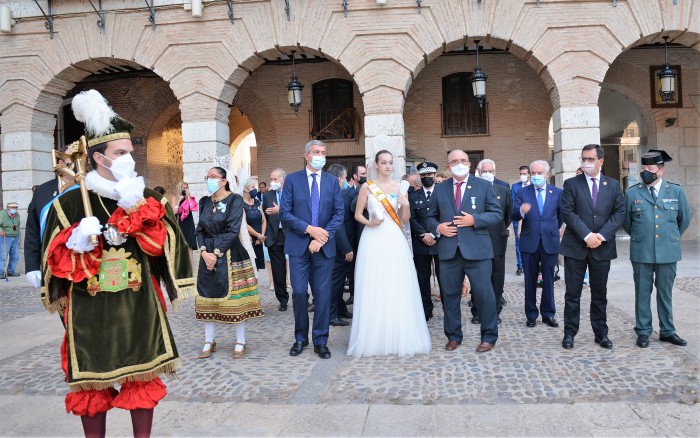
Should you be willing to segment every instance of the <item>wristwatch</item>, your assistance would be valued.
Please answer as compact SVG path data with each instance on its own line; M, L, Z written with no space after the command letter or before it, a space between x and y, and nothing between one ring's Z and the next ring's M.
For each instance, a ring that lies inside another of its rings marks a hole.
M434 235L435 237L435 239L440 238L441 234L437 229L436 227L436 231Z
M201 251L206 251L206 246L202 246L198 249Z

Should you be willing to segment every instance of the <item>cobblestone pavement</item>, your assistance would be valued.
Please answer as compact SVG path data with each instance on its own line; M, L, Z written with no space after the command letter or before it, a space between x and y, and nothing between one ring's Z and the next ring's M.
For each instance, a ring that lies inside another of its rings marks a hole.
M203 343L203 325L194 320L193 300L184 303L177 313L168 313L183 365L177 379L168 381L168 402L207 404L244 403L256 406L273 405L356 406L398 406L453 405L481 409L480 405L517 406L625 403L674 403L690 407L690 424L698 424L698 361L690 350L659 342L657 334L652 335L649 349L635 347L634 316L620 306L608 305L608 321L614 349L606 351L594 343L586 311L582 311L581 327L574 350L562 350L564 280L557 281L555 294L560 328L551 328L540 323L534 328L525 327L522 278L508 274L505 293L508 303L503 309L499 340L495 349L487 354L476 354L474 350L479 341L478 326L472 325L465 298L462 303L465 338L461 346L453 352L445 351L440 303L436 302L435 316L429 323L433 346L430 354L406 358L389 357L355 358L345 356L350 327L331 327L330 346L333 358L323 362L309 349L294 359L287 354L293 340L293 316L291 310L279 313L274 293L267 288L267 277L263 272L260 287L266 316L248 323L246 333L248 349L244 360L234 360L231 356L236 334L233 326L217 325L217 352L208 360L197 359ZM0 399L7 400L14 396L46 396L61 400L67 389L60 367L59 349L63 330L57 315L47 316L34 289L25 286L22 279L13 280L14 284L0 285L0 326L9 327L39 321L39 326L31 329L50 335L46 342L30 337L19 355L11 349L0 357ZM673 296L700 297L700 277L692 275L677 278ZM634 299L632 277L614 293ZM588 309L589 301L584 287L581 309ZM698 328L696 309L693 324L685 326ZM679 333L683 334L683 323L678 321ZM618 267L629 261L617 260Z

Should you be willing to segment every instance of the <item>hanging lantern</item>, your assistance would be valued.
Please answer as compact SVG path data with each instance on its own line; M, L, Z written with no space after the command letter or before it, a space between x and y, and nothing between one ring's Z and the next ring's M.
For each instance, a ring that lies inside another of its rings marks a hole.
M659 92L664 102L669 103L673 100L675 94L675 90L677 71L673 70L668 62L668 49L667 44L668 36L664 36L665 54L665 62L662 70L656 73L660 83L660 87Z
M295 70L295 56L294 58L295 51L292 51L292 73L291 82L287 85L288 95L288 101L290 105L294 110L296 115L298 115L298 110L302 103L302 92L304 85L299 82Z
M479 106L482 107L486 96L486 83L488 76L482 72L479 66L479 61L478 57L479 45L480 40L475 40L476 48L476 66L473 73L471 77L472 88L473 94L479 103Z

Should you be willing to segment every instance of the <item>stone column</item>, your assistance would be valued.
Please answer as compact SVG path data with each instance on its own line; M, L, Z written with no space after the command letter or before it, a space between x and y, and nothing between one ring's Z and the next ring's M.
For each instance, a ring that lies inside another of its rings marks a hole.
M405 152L405 138L403 114L375 114L365 116L364 120L365 128L365 153L367 162L374 162L374 158L376 153L381 150L388 150L393 154L394 170L394 178L399 178L405 174L405 165L406 161Z
M215 157L222 156L229 154L229 127L227 122L216 120L208 121L183 121L182 125L183 147L183 173L184 179L188 184L193 195L197 198L209 194L204 180L208 170L213 166L212 162Z
M556 172L556 185L562 188L564 180L575 175L575 171L580 167L579 159L582 147L587 144L600 144L600 138L599 108L595 106L588 106L584 107L558 107L553 114L554 148L554 168L552 172Z

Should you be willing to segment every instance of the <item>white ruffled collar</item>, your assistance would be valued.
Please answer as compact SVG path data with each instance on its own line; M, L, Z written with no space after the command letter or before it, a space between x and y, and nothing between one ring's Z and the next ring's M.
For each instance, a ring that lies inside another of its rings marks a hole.
M119 197L116 190L116 181L109 180L101 176L94 170L86 175L85 181L87 189L96 193L101 196L117 201Z

